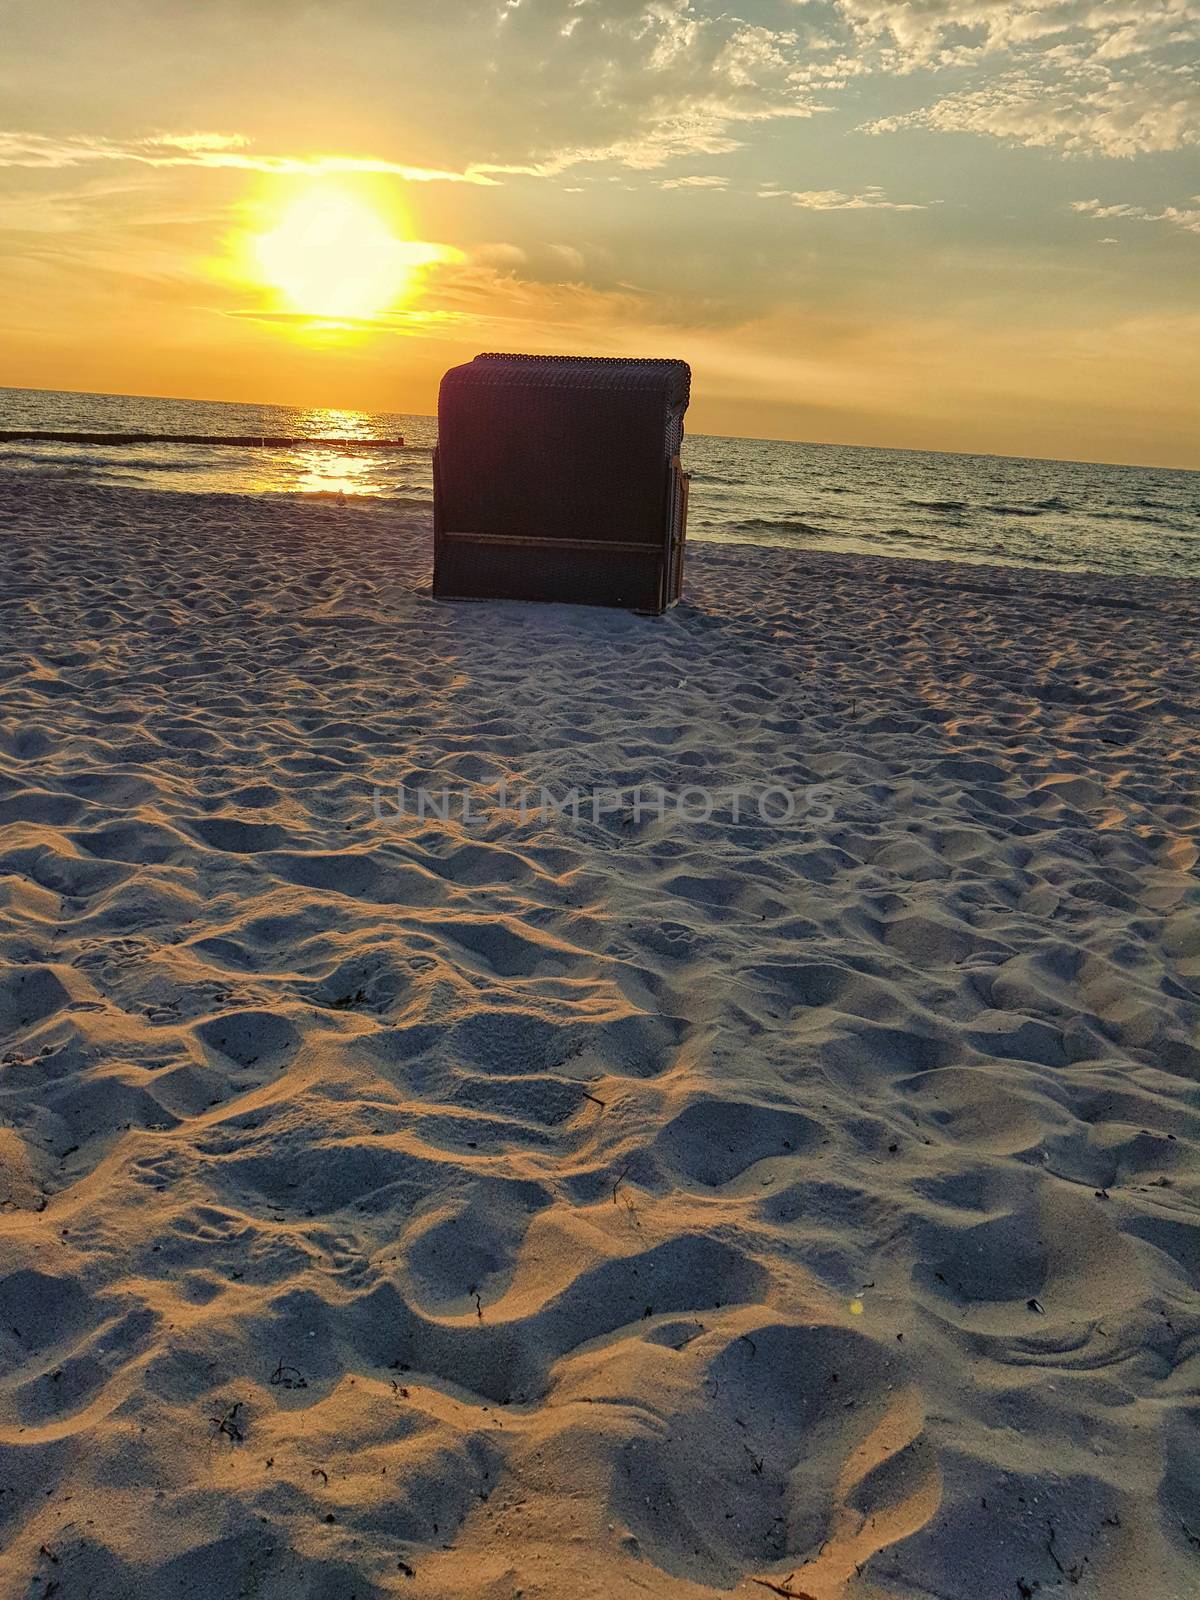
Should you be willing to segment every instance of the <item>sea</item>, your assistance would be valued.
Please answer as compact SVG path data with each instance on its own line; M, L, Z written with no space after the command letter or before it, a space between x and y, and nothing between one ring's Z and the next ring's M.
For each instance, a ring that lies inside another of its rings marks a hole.
M698 435L685 438L684 463L691 474L688 539L1102 573L1200 577L1200 473L1182 470ZM0 388L0 431L52 431L79 436L55 443L0 440L0 474L31 481L45 478L193 494L359 496L431 502L436 419L420 415ZM338 439L336 447L219 445L192 441L211 436ZM184 436L188 442L96 443L87 436L102 433ZM363 440L399 438L403 447L371 449Z

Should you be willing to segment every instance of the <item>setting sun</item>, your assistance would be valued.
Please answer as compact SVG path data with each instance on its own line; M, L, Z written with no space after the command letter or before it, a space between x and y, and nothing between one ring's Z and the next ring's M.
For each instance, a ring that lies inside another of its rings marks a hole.
M264 286L279 292L293 311L325 319L364 319L399 306L410 293L415 272L445 257L440 246L398 237L384 214L359 196L335 186L314 187L290 203L274 226L251 237L251 256L256 275Z

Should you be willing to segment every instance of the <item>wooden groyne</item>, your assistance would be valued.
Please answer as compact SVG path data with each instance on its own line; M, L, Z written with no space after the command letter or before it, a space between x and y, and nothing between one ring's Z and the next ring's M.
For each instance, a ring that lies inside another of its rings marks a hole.
M316 447L349 451L363 449L394 449L403 447L405 442L402 436L391 438L173 434L120 432L114 433L38 430L0 430L0 442L70 443L103 446L123 446L157 444L279 449Z

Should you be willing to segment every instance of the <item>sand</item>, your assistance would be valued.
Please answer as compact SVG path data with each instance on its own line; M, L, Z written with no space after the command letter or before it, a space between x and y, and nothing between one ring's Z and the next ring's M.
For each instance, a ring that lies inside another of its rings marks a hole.
M424 509L165 495L8 481L0 490L0 824L0 1591L6 1597L591 1597L989 1600L1060 1591L1113 1600L1193 1596L1200 1584L1200 1187L1197 586L728 547L692 550L684 605L660 620L572 608L432 603ZM666 812L519 813L514 793L662 785ZM782 822L673 809L681 789L773 786L800 800ZM474 815L395 815L398 783L471 793Z

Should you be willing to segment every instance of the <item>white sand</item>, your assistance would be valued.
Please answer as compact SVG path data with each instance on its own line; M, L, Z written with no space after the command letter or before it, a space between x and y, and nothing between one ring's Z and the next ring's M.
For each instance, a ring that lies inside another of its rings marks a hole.
M425 514L417 510L96 492L10 483L0 494L2 601L0 971L0 1593L24 1597L692 1597L722 1593L982 1600L1060 1591L1115 1600L1194 1596L1200 1583L1199 1189L1198 590L1177 585L739 549L694 549L683 608L659 621L591 610L431 603ZM472 783L481 804L504 777L513 785L827 785L822 808L786 826L644 817L375 820L372 785Z

